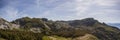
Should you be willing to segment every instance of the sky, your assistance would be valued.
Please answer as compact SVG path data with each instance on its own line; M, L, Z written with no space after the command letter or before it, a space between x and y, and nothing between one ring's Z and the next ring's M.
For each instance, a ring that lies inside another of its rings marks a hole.
M28 16L29 17L45 18L47 18L51 20L76 20L76 19L78 20L86 18L94 18L100 21L100 22L113 23L120 23L120 0L0 0L0 17L1 17L9 21L11 21L19 18Z

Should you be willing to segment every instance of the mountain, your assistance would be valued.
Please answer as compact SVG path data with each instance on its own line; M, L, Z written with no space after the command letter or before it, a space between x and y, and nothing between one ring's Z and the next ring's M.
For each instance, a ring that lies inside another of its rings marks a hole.
M1 29L0 32L0 36L1 34L0 38L2 39L9 40L120 40L120 29L116 28L117 27L110 26L105 23L102 23L98 21L93 18L86 18L81 20L77 20L63 21L55 21L49 20L46 18L36 18L22 17L24 18L20 18L15 20L11 22L9 22L3 19L2 20L1 18L2 22L0 22L2 25L4 24L4 26L1 26L0 27L7 27L5 26L10 27L6 29ZM9 24L15 24L12 26ZM20 26L15 26L15 25L19 25ZM6 21L7 23L6 25L5 23ZM8 25L10 25L11 26L6 26ZM12 28L13 26L13 29L10 28Z
M120 23L107 23L108 25L113 26L120 28Z

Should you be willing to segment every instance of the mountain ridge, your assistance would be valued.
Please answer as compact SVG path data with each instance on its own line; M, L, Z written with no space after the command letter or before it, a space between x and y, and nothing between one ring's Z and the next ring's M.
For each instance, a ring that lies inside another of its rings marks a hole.
M6 26L8 27L7 31L10 27L10 29L15 31L12 32L16 31L14 29L19 30L17 31L21 31L24 32L22 31L32 32L33 34L36 33L40 33L39 35L41 39L42 40L42 37L46 36L49 36L53 38L57 38L52 35L60 36L60 38L63 37L65 38L63 39L67 38L71 38L68 40L75 40L73 39L79 40L80 40L80 39L82 36L85 37L83 36L87 37L84 35L88 34L90 35L88 39L92 38L90 37L94 38L90 40L93 40L95 37L95 39L100 40L120 40L120 29L116 28L117 27L110 26L105 23L101 23L93 18L87 18L80 20L65 21L55 21L49 20L46 18L34 18L24 17L17 19L11 22L6 23L8 24L5 24L4 28ZM3 21L0 21L1 24L4 24L6 22L7 22L7 21L0 19L1 20ZM11 25L10 24L14 26L8 26L6 25ZM34 37L37 39L39 38ZM8 38L3 38L6 39ZM50 37L46 37L48 38Z
M108 25L118 27L120 30L120 23L107 23Z

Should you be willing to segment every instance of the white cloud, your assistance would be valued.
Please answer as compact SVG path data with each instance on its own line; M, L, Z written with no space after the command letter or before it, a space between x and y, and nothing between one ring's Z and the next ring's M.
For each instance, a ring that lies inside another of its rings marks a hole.
M52 16L56 18L56 17L59 18L58 16L62 16L64 18L61 18L65 20L74 19L81 19L89 17L92 17L101 21L102 22L113 22L118 21L120 20L115 18L117 17L112 17L112 15L115 16L114 14L116 13L117 14L120 15L119 13L120 13L119 11L120 11L120 10L115 10L114 7L114 6L118 5L116 4L117 0L75 0L71 2L71 1L66 2L56 7L51 10L48 10L43 13L47 16ZM66 18L68 19L65 19Z
M9 7L4 9L7 9L3 12L6 12L7 16L11 18L15 18L25 16L38 17L42 18L40 17L45 17L50 19L61 20L70 20L77 19L81 19L89 17L92 17L99 20L103 22L116 22L114 21L118 22L118 21L120 22L117 16L120 15L119 12L120 10L114 9L114 8L118 7L119 4L117 4L119 0L71 0L67 1L63 0L59 1L60 0L44 0L46 1L42 0L36 0L34 1L35 3L36 4L32 3L34 4L29 4L29 2L27 3L22 3L24 4L21 3L23 0L21 2L17 1L16 2L12 2L7 6ZM20 8L22 7L22 11L18 11L20 10L15 8L17 7L21 7Z
M120 11L120 10L115 10L114 7L114 6L118 5L116 4L117 0L79 0L81 1L75 0L77 1L76 4L77 4L76 8L77 14L76 12L76 17L77 19L82 18L92 17L97 19L103 22L113 22L117 21L118 23L119 19L117 19L114 17L111 16L115 16L117 15L114 15L116 12L116 14L120 15L119 13L120 13L119 11ZM117 17L117 18L118 18L119 17ZM112 15L111 15L111 14L112 14Z
M101 6L112 6L117 4L114 4L118 1L116 0L96 0L95 3Z
M18 15L18 10L12 7L6 7L2 8L0 12L4 15L0 15L7 19L10 20L15 19L19 14Z
M18 16L17 13L18 15L18 10L14 9L15 8L8 7L5 11L8 17L9 15L10 18L14 18Z

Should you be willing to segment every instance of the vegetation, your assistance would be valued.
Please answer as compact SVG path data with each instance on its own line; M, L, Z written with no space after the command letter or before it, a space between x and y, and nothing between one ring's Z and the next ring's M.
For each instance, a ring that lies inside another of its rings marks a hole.
M13 30L5 30L1 29L0 32L0 36L2 39L9 40L41 40L41 38L43 35L44 34L30 32L23 31Z
M52 21L45 18L36 18L22 17L24 18L20 18L15 20L11 22L8 22L6 25L6 21L0 21L0 27L2 28L3 26L3 28L7 26L7 27L12 28L10 27L14 27L7 24L11 24L11 25L13 24L20 25L19 28L20 29L12 29L12 30L10 29L0 29L0 40L120 40L120 29L116 28L117 27L112 27L104 23L101 23L96 20L92 18L88 18L81 20L64 21ZM15 27L17 27L17 26L13 26Z
M56 36L43 36L42 40L73 40L70 38L68 38Z

